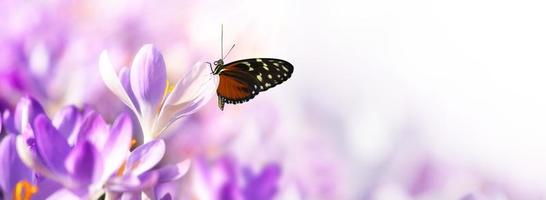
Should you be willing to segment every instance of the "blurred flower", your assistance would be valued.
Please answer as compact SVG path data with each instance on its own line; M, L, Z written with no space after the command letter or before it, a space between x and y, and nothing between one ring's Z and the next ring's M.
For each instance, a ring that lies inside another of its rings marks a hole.
M274 199L278 192L278 185L281 174L279 165L275 163L270 163L265 166L257 173L252 172L249 167L242 167L236 164L235 160L229 157L224 157L215 163L208 163L203 160L197 160L194 168L194 175L192 181L193 189L192 194L196 199L211 200L221 199L224 200L251 200L255 199L268 200Z
M201 63L196 64L185 77L179 80L174 86L167 80L164 60L160 52L153 45L144 45L134 58L131 69L122 68L118 76L110 61L107 52L102 52L99 63L101 75L107 87L125 103L136 115L140 123L144 136L144 143L160 136L163 131L173 122L178 119L194 112L208 101L212 95L217 83L216 77L212 75L206 66Z

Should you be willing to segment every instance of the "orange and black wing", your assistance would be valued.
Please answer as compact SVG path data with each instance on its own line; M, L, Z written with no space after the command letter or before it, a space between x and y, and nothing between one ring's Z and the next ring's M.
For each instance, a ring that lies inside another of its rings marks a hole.
M286 61L273 58L256 58L254 59L249 59L241 60L225 64L225 66L219 74L220 80L217 92L219 99L219 105L222 110L224 103L235 104L246 102L256 96L259 92L267 90L287 80L292 74L294 66Z

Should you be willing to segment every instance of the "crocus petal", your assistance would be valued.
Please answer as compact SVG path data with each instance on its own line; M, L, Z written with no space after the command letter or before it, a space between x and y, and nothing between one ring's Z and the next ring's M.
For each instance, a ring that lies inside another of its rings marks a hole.
M152 199L164 200L185 199L181 197L183 192L180 189L182 185L183 180L178 180L174 182L163 183L159 183L153 187L145 190L144 191L145 194ZM195 199L200 199L195 196L191 196ZM207 198L202 198L205 199Z
M142 195L141 192L124 192L121 196L120 200L140 200L142 199Z
M193 113L208 102L215 93L215 91L218 85L218 78L210 73L210 70L202 63L197 63L189 73L185 75L183 79L179 80L175 86L172 93L167 98L161 110L156 127L163 129L170 125L171 123L180 118ZM156 130L156 133L160 133L164 130Z
M65 139L53 126L49 120L45 115L42 114L37 116L34 122L35 131L34 133L36 140L37 151L44 164L54 171L61 174L66 174L66 170L64 167L64 161L67 155L70 151L70 147Z
M47 177L49 177L59 181L60 182L64 182L64 177L60 177L53 174L55 173L51 171L45 165L34 150L30 148L28 144L27 143L27 139L22 136L17 136L16 141L16 147L19 157L25 165L32 169L36 172Z
M178 163L174 165L169 165L161 168L157 170L159 173L159 178L158 182L168 182L176 180L180 178L186 174L188 172L191 162L190 160L185 160L185 161Z
M132 110L136 113L138 113L136 108L133 104L128 94L125 90L118 77L106 51L103 51L100 56L99 64L99 68L102 79L106 86L125 104Z
M133 91L137 99L139 99L142 108L143 104L155 106L159 104L163 97L164 91L166 84L166 69L164 60L161 54L153 45L147 44L142 47L134 58L131 69L130 80Z
M104 120L101 115L95 112L93 112L84 117L84 118L77 137L77 143L87 140L91 141L97 149L103 149L108 139L109 133L109 129L108 125Z
M247 184L244 190L244 194L247 199L273 199L273 198L277 192L278 188L277 187L280 176L280 171L281 173L280 167L276 164L269 164L263 168L260 174L255 177L250 177L247 169Z
M71 191L67 189L61 189L57 191L49 196L48 199L55 199L72 200L78 200L82 199L81 197L75 194Z
M122 85L127 93L131 101L136 108L136 110L140 112L139 104L135 96L131 85L130 78L130 70L128 70L128 67L124 67L120 70L119 75Z
M24 165L17 154L16 143L16 135L12 134L8 134L0 143L0 190L5 191L6 199L11 199L10 194L17 182L24 180L28 181L32 181L33 175L31 170Z
M169 97L166 99L165 104L174 105L181 104L192 101L202 94L206 90L211 88L216 88L218 83L214 81L215 75L211 74L210 69L204 63L198 62L191 69L183 78L178 81Z
M100 167L102 164L98 153L94 146L90 141L84 141L79 143L75 146L67 157L65 163L64 163L67 170L70 174L72 178L76 181L78 185L71 185L66 187L75 187L86 186L94 181L95 177L101 171Z
M125 171L135 175L139 175L155 166L163 157L165 152L165 143L162 139L158 139L149 142L140 146L134 150L128 158Z
M68 141L69 144L75 144L76 137L79 130L79 128L81 121L81 116L80 112L77 107L73 106L69 106L64 108L56 114L53 120L53 124L61 134L65 136L65 137Z
M141 112L140 121L144 136L145 141L151 140L150 136L153 134L153 124L157 115L158 110L163 97L166 84L166 73L165 64L162 55L156 48L151 45L144 45L136 55L131 68L130 79L131 86L139 104L139 108Z
M134 192L141 191L146 188L153 187L151 186L155 186L160 175L156 172L151 171L138 176L127 175L120 177L114 177L109 180L107 188L109 191L118 192Z
M103 174L102 181L106 181L112 174L116 172L123 163L126 157L129 152L130 145L132 137L132 127L131 118L125 114L121 114L116 120L113 124L110 130L110 134L106 145L102 153L105 164Z
M45 113L42 107L37 101L30 97L22 97L17 104L14 114L14 119L15 127L19 133L24 132L23 128L26 128L27 124L32 123L35 117L40 114L44 114Z
M6 133L17 134L18 132L16 128L15 129L15 124L13 114L11 114L9 110L5 110L2 114L2 116L3 128Z
M56 192L62 189L62 185L61 185L57 182L53 180L49 179L45 178L47 179L41 179L38 183L38 192L33 195L32 198L33 199L45 199L50 198L51 195Z

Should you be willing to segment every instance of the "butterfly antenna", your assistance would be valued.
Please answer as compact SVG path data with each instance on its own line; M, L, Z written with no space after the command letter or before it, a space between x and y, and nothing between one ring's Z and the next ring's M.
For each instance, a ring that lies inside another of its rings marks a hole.
M221 26L221 58L223 58L223 23Z
M221 58L224 59L228 56L231 51L235 46L235 45L234 43L227 53L225 57Z

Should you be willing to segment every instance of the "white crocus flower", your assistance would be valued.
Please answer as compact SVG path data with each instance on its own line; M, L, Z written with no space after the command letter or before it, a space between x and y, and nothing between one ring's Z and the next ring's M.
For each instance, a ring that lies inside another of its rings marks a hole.
M206 104L213 94L218 84L218 78L212 74L208 66L203 63L196 63L183 78L177 81L174 86L169 83L167 79L165 63L161 54L153 45L147 44L142 47L134 58L131 68L123 68L117 74L108 56L107 52L103 51L100 57L99 67L102 78L108 88L117 96L134 112L138 119L142 128L145 143L160 136L163 131L173 122L178 119L194 112L199 108Z

